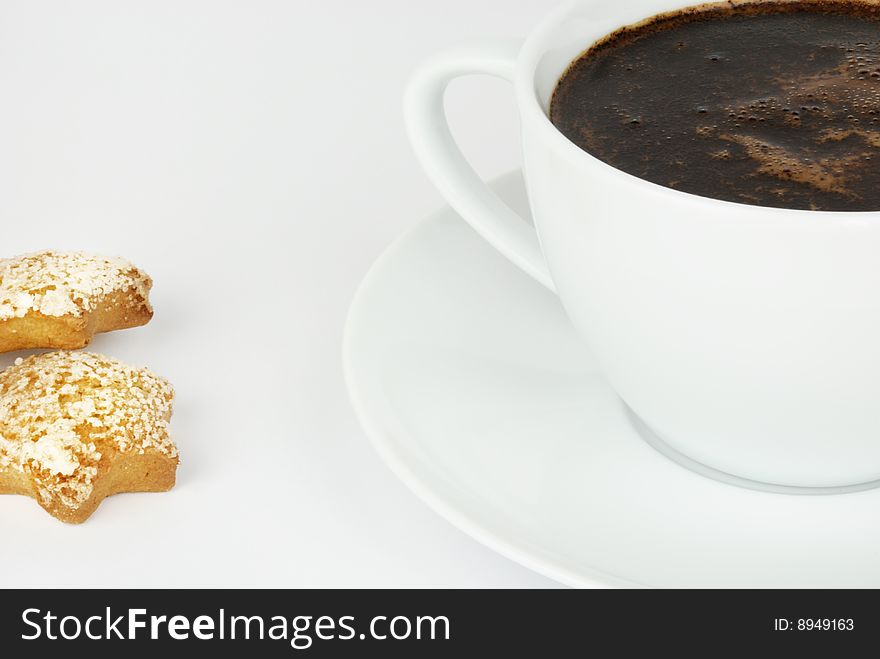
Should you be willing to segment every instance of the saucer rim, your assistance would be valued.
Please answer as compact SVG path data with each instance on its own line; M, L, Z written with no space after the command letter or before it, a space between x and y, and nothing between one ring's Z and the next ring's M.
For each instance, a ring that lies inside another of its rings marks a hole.
M353 408L360 424L379 457L405 486L439 516L480 543L501 555L535 572L567 586L579 588L647 588L643 585L594 568L576 572L560 566L511 540L500 535L449 503L411 470L397 452L388 434L381 429L382 422L371 414L360 393L356 372L354 343L362 308L368 304L368 297L379 272L427 225L441 221L455 213L450 207L443 207L427 216L394 240L372 264L356 290L346 316L342 344L342 367L346 388ZM502 185L509 179L520 175L520 170L516 169L488 181L490 186Z

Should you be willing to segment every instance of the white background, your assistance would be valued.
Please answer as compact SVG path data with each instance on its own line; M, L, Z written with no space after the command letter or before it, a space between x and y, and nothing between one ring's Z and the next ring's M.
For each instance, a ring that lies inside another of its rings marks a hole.
M443 203L416 163L405 139L399 102L407 77L421 59L451 43L475 38L521 36L554 6L552 0L337 1L119 1L52 2L25 0L0 4L0 215L4 224L3 256L50 247L77 248L129 256L154 276L156 317L149 327L100 338L94 349L151 366L171 379L178 391L174 430L184 458L177 489L170 494L115 497L82 527L64 527L18 496L0 498L0 527L19 540L7 544L0 558L17 560L22 569L0 578L7 585L152 584L149 573L133 573L159 552L165 561L186 553L187 524L204 525L211 537L192 564L170 572L162 585L347 586L549 586L553 584L482 547L438 517L406 490L374 454L350 409L341 373L340 346L346 310L360 280L388 243ZM467 154L484 176L493 177L518 165L517 123L510 90L500 81L476 77L454 83L447 98L452 124ZM103 550L132 556L133 564L73 575L53 558L68 551L87 558ZM113 538L122 522L146 526L158 547Z

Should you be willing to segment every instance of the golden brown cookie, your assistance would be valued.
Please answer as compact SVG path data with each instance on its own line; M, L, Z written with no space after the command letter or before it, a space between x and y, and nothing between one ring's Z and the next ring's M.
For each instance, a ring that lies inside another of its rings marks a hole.
M167 491L175 485L178 452L167 431L172 411L173 389L168 382L145 369L131 367L109 358L91 353L59 351L19 359L0 375L0 492L32 496L48 513L65 522L80 523L86 520L105 497L122 492L150 492Z
M87 345L96 333L145 325L153 314L148 297L152 282L146 274L124 259L91 255L86 253L46 251L7 259L0 259L0 352L30 348L79 348Z

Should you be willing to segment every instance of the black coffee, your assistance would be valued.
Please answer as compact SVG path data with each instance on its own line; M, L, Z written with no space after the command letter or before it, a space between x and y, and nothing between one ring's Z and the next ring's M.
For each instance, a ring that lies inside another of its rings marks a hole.
M551 101L551 121L575 144L618 169L662 185L703 196L750 204L798 209L858 211L880 209L880 7L851 2L805 2L776 2L712 5L658 17L643 25L620 30L579 57L560 80Z

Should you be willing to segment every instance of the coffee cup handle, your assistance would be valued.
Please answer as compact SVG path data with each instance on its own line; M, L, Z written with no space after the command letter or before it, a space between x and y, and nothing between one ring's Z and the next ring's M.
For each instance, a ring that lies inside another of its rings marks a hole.
M413 76L404 95L404 113L409 139L427 175L452 207L485 239L512 262L550 290L556 291L533 227L501 200L479 177L459 149L450 131L444 108L444 93L449 83L457 77L473 74L489 74L512 82L521 42L502 41L459 46L433 57L422 64Z

